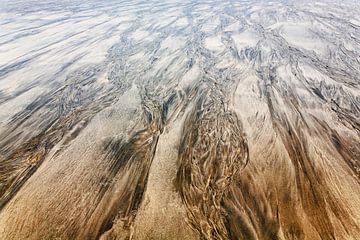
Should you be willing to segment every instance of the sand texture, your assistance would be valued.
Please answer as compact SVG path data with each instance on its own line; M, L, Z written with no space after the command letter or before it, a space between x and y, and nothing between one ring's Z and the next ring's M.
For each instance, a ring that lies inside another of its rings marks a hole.
M228 0L224 1L152 0L143 1L105 0L74 1L26 0L18 1L0 0L0 240L128 240L132 239L267 240L360 240L360 2L356 0L286 1Z

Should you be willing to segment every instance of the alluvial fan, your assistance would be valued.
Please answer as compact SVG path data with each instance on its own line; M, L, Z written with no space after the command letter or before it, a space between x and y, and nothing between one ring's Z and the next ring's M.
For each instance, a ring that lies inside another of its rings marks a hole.
M154 1L95 0L85 1L21 0L17 1L1 0L0 5L0 240L42 239L208 239L281 240L306 239L311 240L360 239L360 4L357 0L273 1L242 0L184 1L176 0Z

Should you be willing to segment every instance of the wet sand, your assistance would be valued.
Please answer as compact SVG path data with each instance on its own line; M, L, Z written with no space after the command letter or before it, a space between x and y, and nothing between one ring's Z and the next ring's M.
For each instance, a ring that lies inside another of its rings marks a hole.
M4 1L0 2L0 239L247 239L310 239L360 239L360 46L360 4L355 1L115 1Z

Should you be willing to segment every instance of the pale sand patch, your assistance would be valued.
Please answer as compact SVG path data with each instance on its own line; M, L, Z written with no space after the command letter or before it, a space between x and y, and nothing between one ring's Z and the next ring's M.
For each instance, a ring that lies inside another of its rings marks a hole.
M314 51L316 54L323 55L326 53L327 49L327 45L325 44L318 38L309 31L312 27L311 23L307 22L298 23L294 23L288 22L289 23L284 23L281 28L281 32L280 33L290 45L292 45L296 47L302 48L309 51Z
M189 71L187 71L179 82L179 87L183 89L185 89L193 85L194 82L200 77L201 73L201 71L198 65L197 64L193 66L192 67Z
M358 19L353 18L355 19L350 19L349 22L360 27L360 20Z
M256 34L248 30L246 30L246 31L232 35L232 37L238 50L239 51L244 48L247 47L252 47L256 45L260 39Z
M84 52L87 51L88 53L77 62L77 64L82 65L93 63L98 63L103 62L106 58L107 52L110 47L114 45L118 41L120 37L118 36L114 36L104 39L99 39L99 40L84 48L83 48L79 50Z
M144 39L148 37L150 35L148 31L140 30L136 30L138 31L134 31L132 34L132 36L135 41L139 41Z
M109 83L108 75L106 71L103 72L105 73L103 73L97 78L97 82L100 84L105 84Z
M217 68L221 69L234 68L232 69L238 68L242 65L241 64L237 64L233 59L234 58L227 57L225 57L221 59L216 65Z
M138 61L144 59L142 58L146 58L146 55L144 51L142 51L137 53L133 55L132 54L129 58L129 61Z
M179 193L176 192L173 182L177 173L177 166L178 150L182 133L182 129L186 114L172 124L171 124L159 138L157 150L150 169L145 195L140 208L137 214L134 225L134 239L189 239L200 239L191 228L186 224L186 210L181 200Z
M201 30L205 32L213 32L215 29L220 23L220 19L217 15L217 17L213 17L208 20L202 27Z
M228 26L224 29L225 32L230 31L230 32L234 32L238 31L239 27L239 23L237 22L234 23Z
M343 44L345 48L349 51L352 51L359 52L359 51L358 47L354 44L353 44L350 42L348 42L344 41Z
M186 27L188 25L188 21L186 17L182 17L180 18L175 22L174 22L172 26L181 27Z
M162 49L169 49L167 50L171 51L177 50L185 46L186 38L171 36L170 36L165 39L165 40L162 41L161 46Z
M221 35L217 35L215 36L209 37L205 39L205 47L212 51L221 51L225 50L225 47L221 41Z

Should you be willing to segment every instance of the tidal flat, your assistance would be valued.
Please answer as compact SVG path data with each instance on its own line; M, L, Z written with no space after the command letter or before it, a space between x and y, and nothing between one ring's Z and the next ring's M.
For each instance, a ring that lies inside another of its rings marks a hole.
M92 240L174 239L238 240L360 240L360 2L356 0L272 0L182 0L91 0L87 1L45 0L0 0L0 240Z

